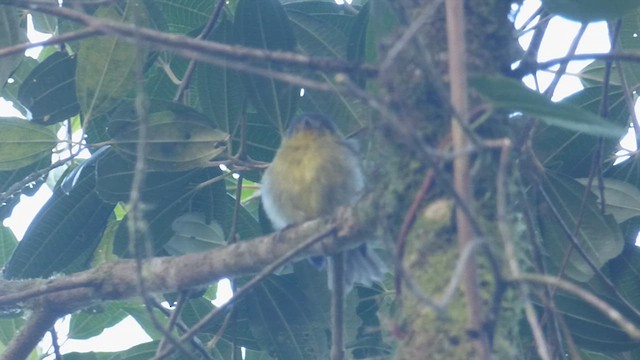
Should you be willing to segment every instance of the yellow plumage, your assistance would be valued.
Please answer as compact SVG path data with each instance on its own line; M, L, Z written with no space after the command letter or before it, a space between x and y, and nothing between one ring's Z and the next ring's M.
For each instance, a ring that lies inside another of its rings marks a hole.
M276 228L281 228L288 225L331 214L338 206L351 204L357 199L362 189L362 176L358 161L352 149L336 134L318 134L311 131L303 130L284 140L271 165L263 179L263 201L265 208L270 208L273 202L277 210L272 210L275 216L270 216Z

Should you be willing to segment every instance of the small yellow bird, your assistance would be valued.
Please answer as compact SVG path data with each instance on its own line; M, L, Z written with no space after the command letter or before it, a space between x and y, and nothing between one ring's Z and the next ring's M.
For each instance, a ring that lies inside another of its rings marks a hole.
M305 113L294 118L288 127L282 142L270 166L263 175L261 189L262 204L275 229L279 230L288 226L331 214L340 206L352 205L360 198L364 187L364 179L360 161L354 148L339 133L334 123L325 115L314 113ZM371 286L373 281L381 280L386 270L384 263L373 250L363 244L356 248L345 251L345 269L344 274L345 290L349 291L356 282ZM324 266L324 258L313 258L311 262L320 267ZM329 270L333 268L330 263Z

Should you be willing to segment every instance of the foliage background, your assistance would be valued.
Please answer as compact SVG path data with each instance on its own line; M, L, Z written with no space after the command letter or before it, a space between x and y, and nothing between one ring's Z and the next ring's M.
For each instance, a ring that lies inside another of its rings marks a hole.
M259 207L258 186L261 171L275 154L282 133L293 114L307 111L322 112L335 119L342 132L360 142L371 194L351 213L335 215L337 224L353 224L349 239L376 233L394 271L385 282L371 288L357 287L346 301L346 336L349 358L489 358L542 358L631 359L639 356L638 251L634 244L638 229L640 197L636 155L615 166L620 137L638 122L634 108L639 84L640 10L634 1L585 2L580 6L560 0L546 0L532 23L514 31L511 20L520 2L493 0L466 3L466 15L451 10L456 1L364 1L342 6L329 1L240 0L236 1L66 1L61 6L44 1L0 1L0 80L3 97L13 100L29 121L11 118L0 120L0 215L6 219L22 194L34 194L53 168L68 167L53 188L53 194L18 243L9 229L0 229L0 256L5 265L0 300L6 315L0 322L0 338L7 358L26 357L56 319L71 312L70 337L84 340L132 315L153 340L119 353L70 353L64 359L157 359L168 346L179 347L174 357L240 359L240 347L246 348L246 359L325 359L329 352L329 297L323 274L298 261L292 274L267 276L192 334L187 343L177 340L214 309L215 286L205 286L224 276L234 276L234 287L242 289L257 271L287 252L269 242L265 248L257 240L272 231ZM557 103L550 102L557 81L540 93L524 88L519 79L540 69L553 69L558 80L566 70L567 58L539 64L536 52L552 14L584 22L576 44L588 22L607 19L613 46L608 54L575 55L573 46L567 57L595 60L578 75L586 88ZM26 14L31 14L37 30L54 34L37 61L23 56ZM180 255L202 253L223 265L204 280L195 277L205 266ZM143 258L176 259L168 269L141 271ZM533 31L531 46L523 51L517 47L517 37ZM87 161L75 158L84 148L93 154ZM252 240L251 251L231 244ZM226 249L239 249L233 257L217 255ZM307 231L302 227L290 230L294 239ZM72 140L72 132L85 134L82 143ZM176 305L169 309L158 304L164 300ZM463 34L462 41L446 42Z

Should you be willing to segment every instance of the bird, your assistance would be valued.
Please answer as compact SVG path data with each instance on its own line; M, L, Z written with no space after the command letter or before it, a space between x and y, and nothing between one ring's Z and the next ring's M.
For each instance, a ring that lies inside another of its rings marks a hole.
M322 113L304 113L293 118L286 130L280 145L270 165L263 175L261 182L261 198L263 208L275 230L281 230L289 226L332 214L338 207L354 205L361 197L365 186L363 169L355 146L341 135L333 121ZM384 277L386 266L378 254L365 243L344 252L344 291L349 292L355 283L370 286ZM320 269L328 264L324 257L314 257L309 260ZM328 262L329 280L332 276L332 265L333 257L329 257ZM329 288L333 287L330 279Z

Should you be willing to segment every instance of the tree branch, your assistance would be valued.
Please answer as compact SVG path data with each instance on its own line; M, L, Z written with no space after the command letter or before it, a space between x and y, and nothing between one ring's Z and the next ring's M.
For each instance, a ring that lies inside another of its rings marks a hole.
M302 67L309 70L357 73L370 77L377 77L377 69L369 65L345 61L337 58L323 57L312 57L297 53L278 51L269 51L260 49L230 45L211 41L206 41L177 34L169 34L146 28L142 28L111 20L99 18L68 8L27 2L19 0L0 0L0 4L8 5L32 10L55 16L61 17L81 23L93 30L105 35L117 35L132 41L140 41L156 48L175 53L190 59L210 62L213 57L246 62L251 61L261 61L276 62L283 65Z
M462 0L445 0L448 59L451 94L451 103L455 112L452 122L452 135L453 149L455 153L461 153L467 149L469 141L464 131L468 121L468 114L467 71L466 67L467 55L466 50L464 5ZM474 343L478 359L490 359L490 348L487 335L482 329L482 301L477 281L477 272L475 258L472 254L467 263L464 279L464 287L467 306L468 326L478 333L478 338ZM464 154L457 157L454 161L454 189L464 203L470 206L473 202L473 198L469 168L469 156ZM456 211L456 221L458 244L461 252L473 242L474 233L470 218L459 207Z
M220 279L259 272L280 258L288 254L302 242L333 229L334 236L330 236L292 256L289 261L296 261L311 256L330 255L357 245L368 237L360 231L364 222L357 218L357 209L339 208L335 217L328 219L317 219L277 233L234 244L209 251L174 257L159 257L142 261L146 292L151 293L173 292L210 284ZM7 280L0 282L0 306L14 305L18 302L24 303L25 308L40 309L42 304L46 304L46 312L34 312L27 324L37 322L45 325L26 327L10 344L11 353L5 352L5 358L17 359L25 358L15 354L28 354L58 318L101 301L125 299L140 295L139 282L136 269L136 260L117 260L86 271L46 280L39 279L27 280ZM29 334L31 341L24 340L24 334ZM22 291L14 293L17 288Z

